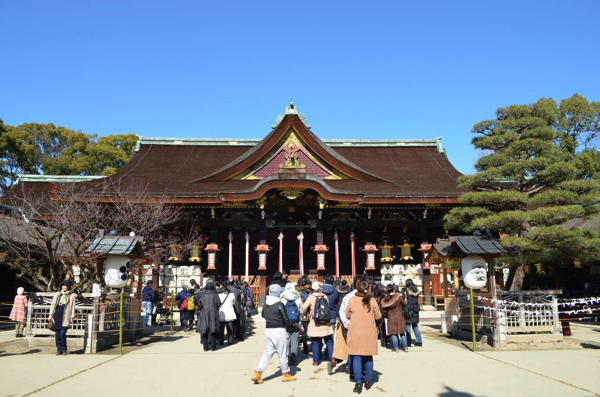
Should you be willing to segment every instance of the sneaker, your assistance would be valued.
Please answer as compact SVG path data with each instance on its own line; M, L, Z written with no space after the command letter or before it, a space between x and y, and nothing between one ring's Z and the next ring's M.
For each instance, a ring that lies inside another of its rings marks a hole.
M362 390L362 384L358 383L356 383L354 388L353 391L354 393L361 394Z
M423 344L421 343L416 343L415 346L418 347L422 347Z
M319 363L317 362L313 362L313 364L311 365L315 366L319 366Z
M61 353L57 351L56 354L56 356L60 356L61 354Z
M67 356L69 354L67 353L69 352L66 351L62 352L63 357L64 356Z
M365 389L368 390L372 387L373 384L372 381L366 381L364 384Z
M329 362L328 360L327 367L328 373L330 376L333 372L333 370L336 365L337 364L335 360L330 360Z

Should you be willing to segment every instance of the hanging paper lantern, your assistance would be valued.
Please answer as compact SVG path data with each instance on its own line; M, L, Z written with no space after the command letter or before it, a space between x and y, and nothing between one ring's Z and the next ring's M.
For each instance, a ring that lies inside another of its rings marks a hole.
M130 263L128 256L109 256L106 260L104 264L105 273L104 275L104 279L106 286L113 288L122 288L127 285L127 281L129 277Z

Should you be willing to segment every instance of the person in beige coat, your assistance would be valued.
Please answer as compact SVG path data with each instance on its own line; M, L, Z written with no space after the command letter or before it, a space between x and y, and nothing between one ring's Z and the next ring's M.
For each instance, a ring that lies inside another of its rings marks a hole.
M55 329L55 338L57 349L56 355L68 355L67 350L67 340L66 335L68 328L73 321L75 314L75 308L76 294L72 293L70 290L72 283L70 280L64 280L61 285L61 290L54 295L50 308L48 320L53 320Z
M364 385L367 390L371 388L372 384L373 364L373 356L378 354L378 332L376 321L381 319L382 316L377 303L368 291L369 283L365 280L361 280L356 284L357 290L356 295L349 301L346 310L346 316L350 323L348 330L347 343L347 350L348 354L353 356L353 367L355 383L355 387L353 391L359 394L362 392L362 371L365 371L365 380Z
M307 334L311 339L313 354L313 366L318 366L320 362L320 354L324 338L329 358L333 357L333 330L329 321L325 323L315 323L313 316L311 315L307 330ZM309 295L304 304L301 311L302 316L314 312L317 299L323 298L327 301L327 296L322 292L323 288L323 284L320 282L314 282L312 285L313 293Z

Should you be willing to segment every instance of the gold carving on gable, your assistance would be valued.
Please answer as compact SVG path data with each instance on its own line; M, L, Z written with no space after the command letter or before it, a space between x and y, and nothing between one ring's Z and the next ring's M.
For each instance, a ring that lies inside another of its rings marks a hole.
M232 177L233 180L259 180L271 175L279 173L281 170L300 169L319 178L329 180L346 180L351 178L336 169L314 153L297 135L293 129L290 129L270 151L262 158L243 171Z

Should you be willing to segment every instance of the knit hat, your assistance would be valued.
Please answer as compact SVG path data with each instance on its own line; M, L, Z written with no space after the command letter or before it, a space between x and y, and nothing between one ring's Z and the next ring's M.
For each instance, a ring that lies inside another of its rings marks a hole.
M320 282L316 281L312 283L312 287L313 291L321 291L323 288L323 284Z
M17 290L17 294L20 295L22 295L24 293L24 289L23 287L19 287Z
M292 283L287 283L285 287L285 291L296 291L296 286Z
M66 279L59 285L62 287L64 285L68 287L69 289L73 285L73 281Z
M273 284L269 286L268 295L271 296L279 297L282 291L281 287L277 284Z

